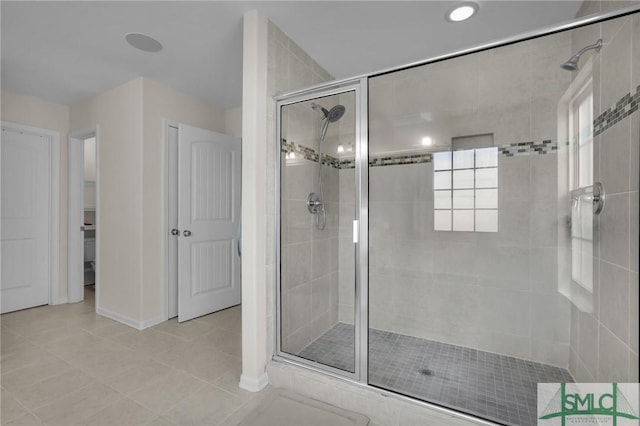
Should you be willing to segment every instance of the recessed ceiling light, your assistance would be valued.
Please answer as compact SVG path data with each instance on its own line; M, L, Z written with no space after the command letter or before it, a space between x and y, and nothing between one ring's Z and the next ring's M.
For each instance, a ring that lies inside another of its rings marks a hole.
M464 2L458 4L453 8L446 13L446 19L451 22L458 22L463 21L468 19L476 13L479 8L478 4L474 2Z
M140 33L129 33L125 35L125 40L132 46L140 50L147 52L157 52L163 49L162 44L150 36Z
M431 146L433 142L432 141L431 137L430 137L426 136L428 137L423 137L421 141L422 145L427 146Z

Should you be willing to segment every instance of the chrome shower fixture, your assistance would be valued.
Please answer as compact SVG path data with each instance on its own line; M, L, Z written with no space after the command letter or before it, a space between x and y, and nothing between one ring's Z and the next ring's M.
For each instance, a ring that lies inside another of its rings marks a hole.
M317 110L321 110L324 115L323 119L328 119L329 122L335 122L339 120L343 115L345 111L345 107L341 105L337 105L328 110L320 105L314 103L311 104L312 109Z
M319 194L313 192L308 195L307 202L307 207L310 213L315 216L315 227L319 230L324 230L326 225L326 215L324 201L324 196L322 176L322 149L328 128L330 123L336 122L342 118L345 112L345 106L337 104L329 110L313 102L312 101L311 106L314 111L320 110L324 115L321 120L323 122L318 145L318 180Z
M578 69L578 62L582 54L589 50L594 50L599 51L602 47L603 43L603 39L598 39L596 43L592 45L587 46L581 49L578 53L574 55L567 61L561 65L561 69L562 68L569 71L574 71Z

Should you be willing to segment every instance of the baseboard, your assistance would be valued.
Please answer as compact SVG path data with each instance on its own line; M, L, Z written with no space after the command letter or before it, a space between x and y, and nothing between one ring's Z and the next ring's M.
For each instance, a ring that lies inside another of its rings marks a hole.
M58 298L57 301L50 303L50 305L57 305L69 303L67 298Z
M113 312L103 308L97 306L96 312L98 314L131 327L141 330L143 329L141 322L127 317Z
M268 385L268 376L266 372L261 375L257 377L251 377L244 374L241 375L239 385L240 388L251 392L258 392L264 388Z
M96 308L96 313L113 320L129 326L134 328L138 330L141 330L157 325L167 320L162 316L150 320L144 321L138 321L116 313L100 307Z
M141 323L142 327L141 329L143 329L151 327L157 325L166 321L166 319L163 315L154 319L144 321Z

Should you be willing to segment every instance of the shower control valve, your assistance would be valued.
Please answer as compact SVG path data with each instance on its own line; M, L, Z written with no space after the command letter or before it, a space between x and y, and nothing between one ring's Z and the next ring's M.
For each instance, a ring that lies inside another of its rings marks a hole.
M320 211L322 210L323 204L318 194L314 193L310 193L308 196L307 201L307 205L308 209L311 214L317 214L319 210Z

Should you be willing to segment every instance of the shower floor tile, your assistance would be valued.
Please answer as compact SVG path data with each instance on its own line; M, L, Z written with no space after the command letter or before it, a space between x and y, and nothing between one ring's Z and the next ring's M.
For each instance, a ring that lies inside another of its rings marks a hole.
M369 349L369 383L375 386L479 416L494 421L510 425L533 426L537 424L536 416L537 404L536 397L537 383L554 382L573 382L571 375L564 369L535 362L434 341L377 330L370 330ZM347 324L339 323L301 351L298 356L348 371L354 371L354 326Z

